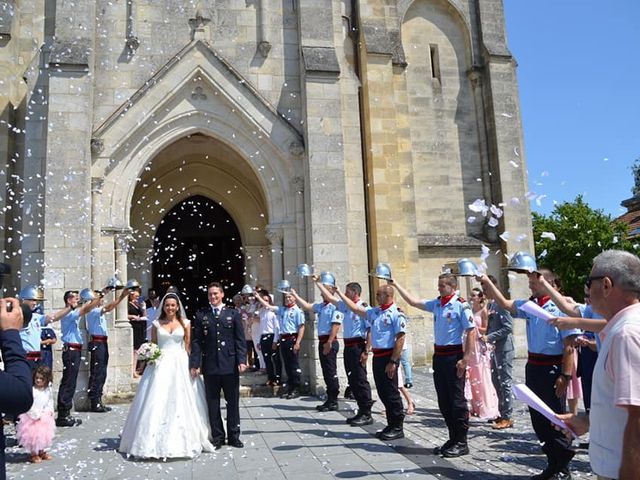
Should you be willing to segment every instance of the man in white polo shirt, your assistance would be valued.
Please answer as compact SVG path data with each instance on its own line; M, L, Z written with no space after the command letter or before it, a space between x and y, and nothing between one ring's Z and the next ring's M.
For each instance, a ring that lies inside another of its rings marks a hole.
M594 371L591 410L589 416L558 415L580 436L590 429L590 445L589 452L591 467L600 479L615 479L624 480L637 479L640 471L640 368L640 259L631 253L615 250L607 250L594 259L592 269L586 283L589 290L593 310L608 320L606 326L600 333L602 344Z

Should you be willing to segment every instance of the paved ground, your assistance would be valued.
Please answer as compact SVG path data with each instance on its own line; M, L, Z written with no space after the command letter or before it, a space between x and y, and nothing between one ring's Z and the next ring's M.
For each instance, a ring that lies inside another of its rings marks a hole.
M341 401L341 412L318 413L313 407L318 403L318 398L306 397L290 401L273 398L243 398L241 407L244 449L225 447L213 454L204 454L195 460L153 461L137 461L117 453L120 433L129 405L116 405L110 414L79 413L84 422L80 427L59 429L52 452L54 459L39 465L29 464L27 453L15 446L7 449L7 470L9 479L156 479L249 479L258 478L279 479L354 478L367 477L393 479L415 478L434 479L524 479L543 468L545 462L531 428L528 414L521 405L517 406L515 428L501 432L492 431L486 422L473 420L469 438L472 451L470 455L449 461L431 454L432 447L444 443L445 430L437 408L431 375L425 367L414 372L414 387L411 391L417 406L416 414L406 419L405 427L406 439L384 443L371 435L383 426L380 408L375 411L377 423L365 429L349 427L344 420L355 407L355 402ZM595 478L590 473L586 451L581 450L573 461L573 478ZM523 363L518 362L516 374L521 381L523 373ZM10 436L8 446L16 443Z

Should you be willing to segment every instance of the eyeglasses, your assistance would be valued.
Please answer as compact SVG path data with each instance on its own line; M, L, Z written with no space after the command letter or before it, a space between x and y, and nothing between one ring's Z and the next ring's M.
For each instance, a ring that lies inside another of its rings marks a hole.
M606 276L589 276L591 277L587 277L585 283L586 288L590 289L593 281L600 280L601 280L608 277Z

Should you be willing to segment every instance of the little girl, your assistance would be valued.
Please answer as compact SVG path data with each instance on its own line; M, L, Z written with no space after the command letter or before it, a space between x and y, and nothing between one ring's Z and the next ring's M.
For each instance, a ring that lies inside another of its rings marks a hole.
M43 460L49 460L53 457L45 451L51 446L55 430L52 390L51 386L52 380L52 370L43 364L36 368L33 377L33 405L29 411L19 416L19 421L16 432L16 436L20 445L31 452L31 462L39 463Z

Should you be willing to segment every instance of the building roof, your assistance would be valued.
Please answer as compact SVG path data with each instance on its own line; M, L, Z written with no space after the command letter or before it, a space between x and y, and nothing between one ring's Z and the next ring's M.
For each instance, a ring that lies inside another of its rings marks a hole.
M615 220L627 224L629 228L629 236L631 237L640 236L640 196L635 196L620 203L629 210Z

